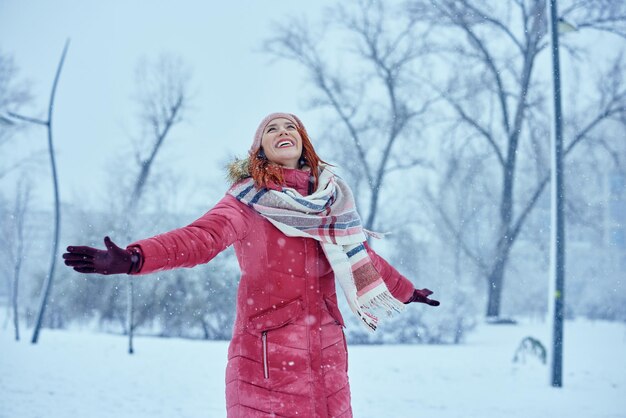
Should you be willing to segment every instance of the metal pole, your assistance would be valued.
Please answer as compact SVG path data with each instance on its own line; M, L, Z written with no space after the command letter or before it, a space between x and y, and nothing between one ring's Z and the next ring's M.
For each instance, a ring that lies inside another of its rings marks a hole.
M60 202L57 169L53 144L53 114L57 87L68 49L70 40L67 38L57 69L55 77L53 82L48 109L48 118L46 122L48 137L48 146L51 166L53 185L55 209L55 223L50 267L48 274L44 280L40 300L40 304L31 342L33 344L38 343L39 334L42 326L46 308L48 304L48 300L52 286L55 270L56 261L58 256L58 247L60 232L60 209Z
M553 350L551 358L551 386L556 387L562 387L562 376L563 360L562 356L563 344L564 296L564 276L565 264L564 251L565 245L563 208L564 202L563 163L563 151L560 74L558 21L557 8L557 0L549 0L550 23L554 102L554 128L552 137L551 188L551 246L550 263L551 283L554 283L554 290L551 296L553 300L551 306L554 314L553 333Z

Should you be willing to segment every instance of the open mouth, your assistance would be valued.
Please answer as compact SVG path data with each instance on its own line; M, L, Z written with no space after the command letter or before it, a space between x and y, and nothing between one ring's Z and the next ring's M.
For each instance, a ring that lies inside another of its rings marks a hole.
M278 148L280 148L289 147L294 145L293 141L289 140L281 140L283 141L278 142L275 147Z

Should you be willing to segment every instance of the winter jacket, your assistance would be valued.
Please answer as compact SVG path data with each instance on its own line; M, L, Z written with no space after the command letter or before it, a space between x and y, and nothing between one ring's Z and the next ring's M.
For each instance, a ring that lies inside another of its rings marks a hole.
M241 272L236 304L236 318L229 348L226 375L226 400L228 417L351 417L350 391L347 372L348 364L346 341L343 331L344 322L338 307L333 273L318 241L308 238L286 236L252 209L227 194L214 208L188 226L131 244L140 249L144 260L139 275L180 267L191 267L209 261L228 246L234 245ZM368 247L369 255L393 296L403 302L411 297L415 286ZM298 170L285 169L285 184L306 195L309 179L308 173Z

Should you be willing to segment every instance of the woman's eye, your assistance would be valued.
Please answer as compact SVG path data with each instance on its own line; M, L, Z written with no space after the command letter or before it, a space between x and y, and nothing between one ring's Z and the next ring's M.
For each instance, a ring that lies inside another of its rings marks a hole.
M269 128L267 131L268 133L273 131L276 129L273 127Z
M295 126L293 125L287 125L287 128L294 129L295 129Z

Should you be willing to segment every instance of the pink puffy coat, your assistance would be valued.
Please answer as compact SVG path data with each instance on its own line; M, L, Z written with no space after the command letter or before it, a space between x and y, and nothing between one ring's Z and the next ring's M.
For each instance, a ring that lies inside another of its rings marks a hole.
M141 249L144 259L139 275L180 267L191 267L208 261L233 243L241 271L241 279L238 290L233 336L229 347L226 375L226 404L229 417L279 416L284 417L351 417L350 391L347 373L348 365L346 342L342 327L343 320L337 305L334 275L318 242L312 239L286 236L252 209L227 194L214 208L188 226L130 244ZM369 254L394 297L404 302L412 295L415 286L369 248ZM285 169L286 186L295 188L304 195L307 190L309 175L304 171Z

